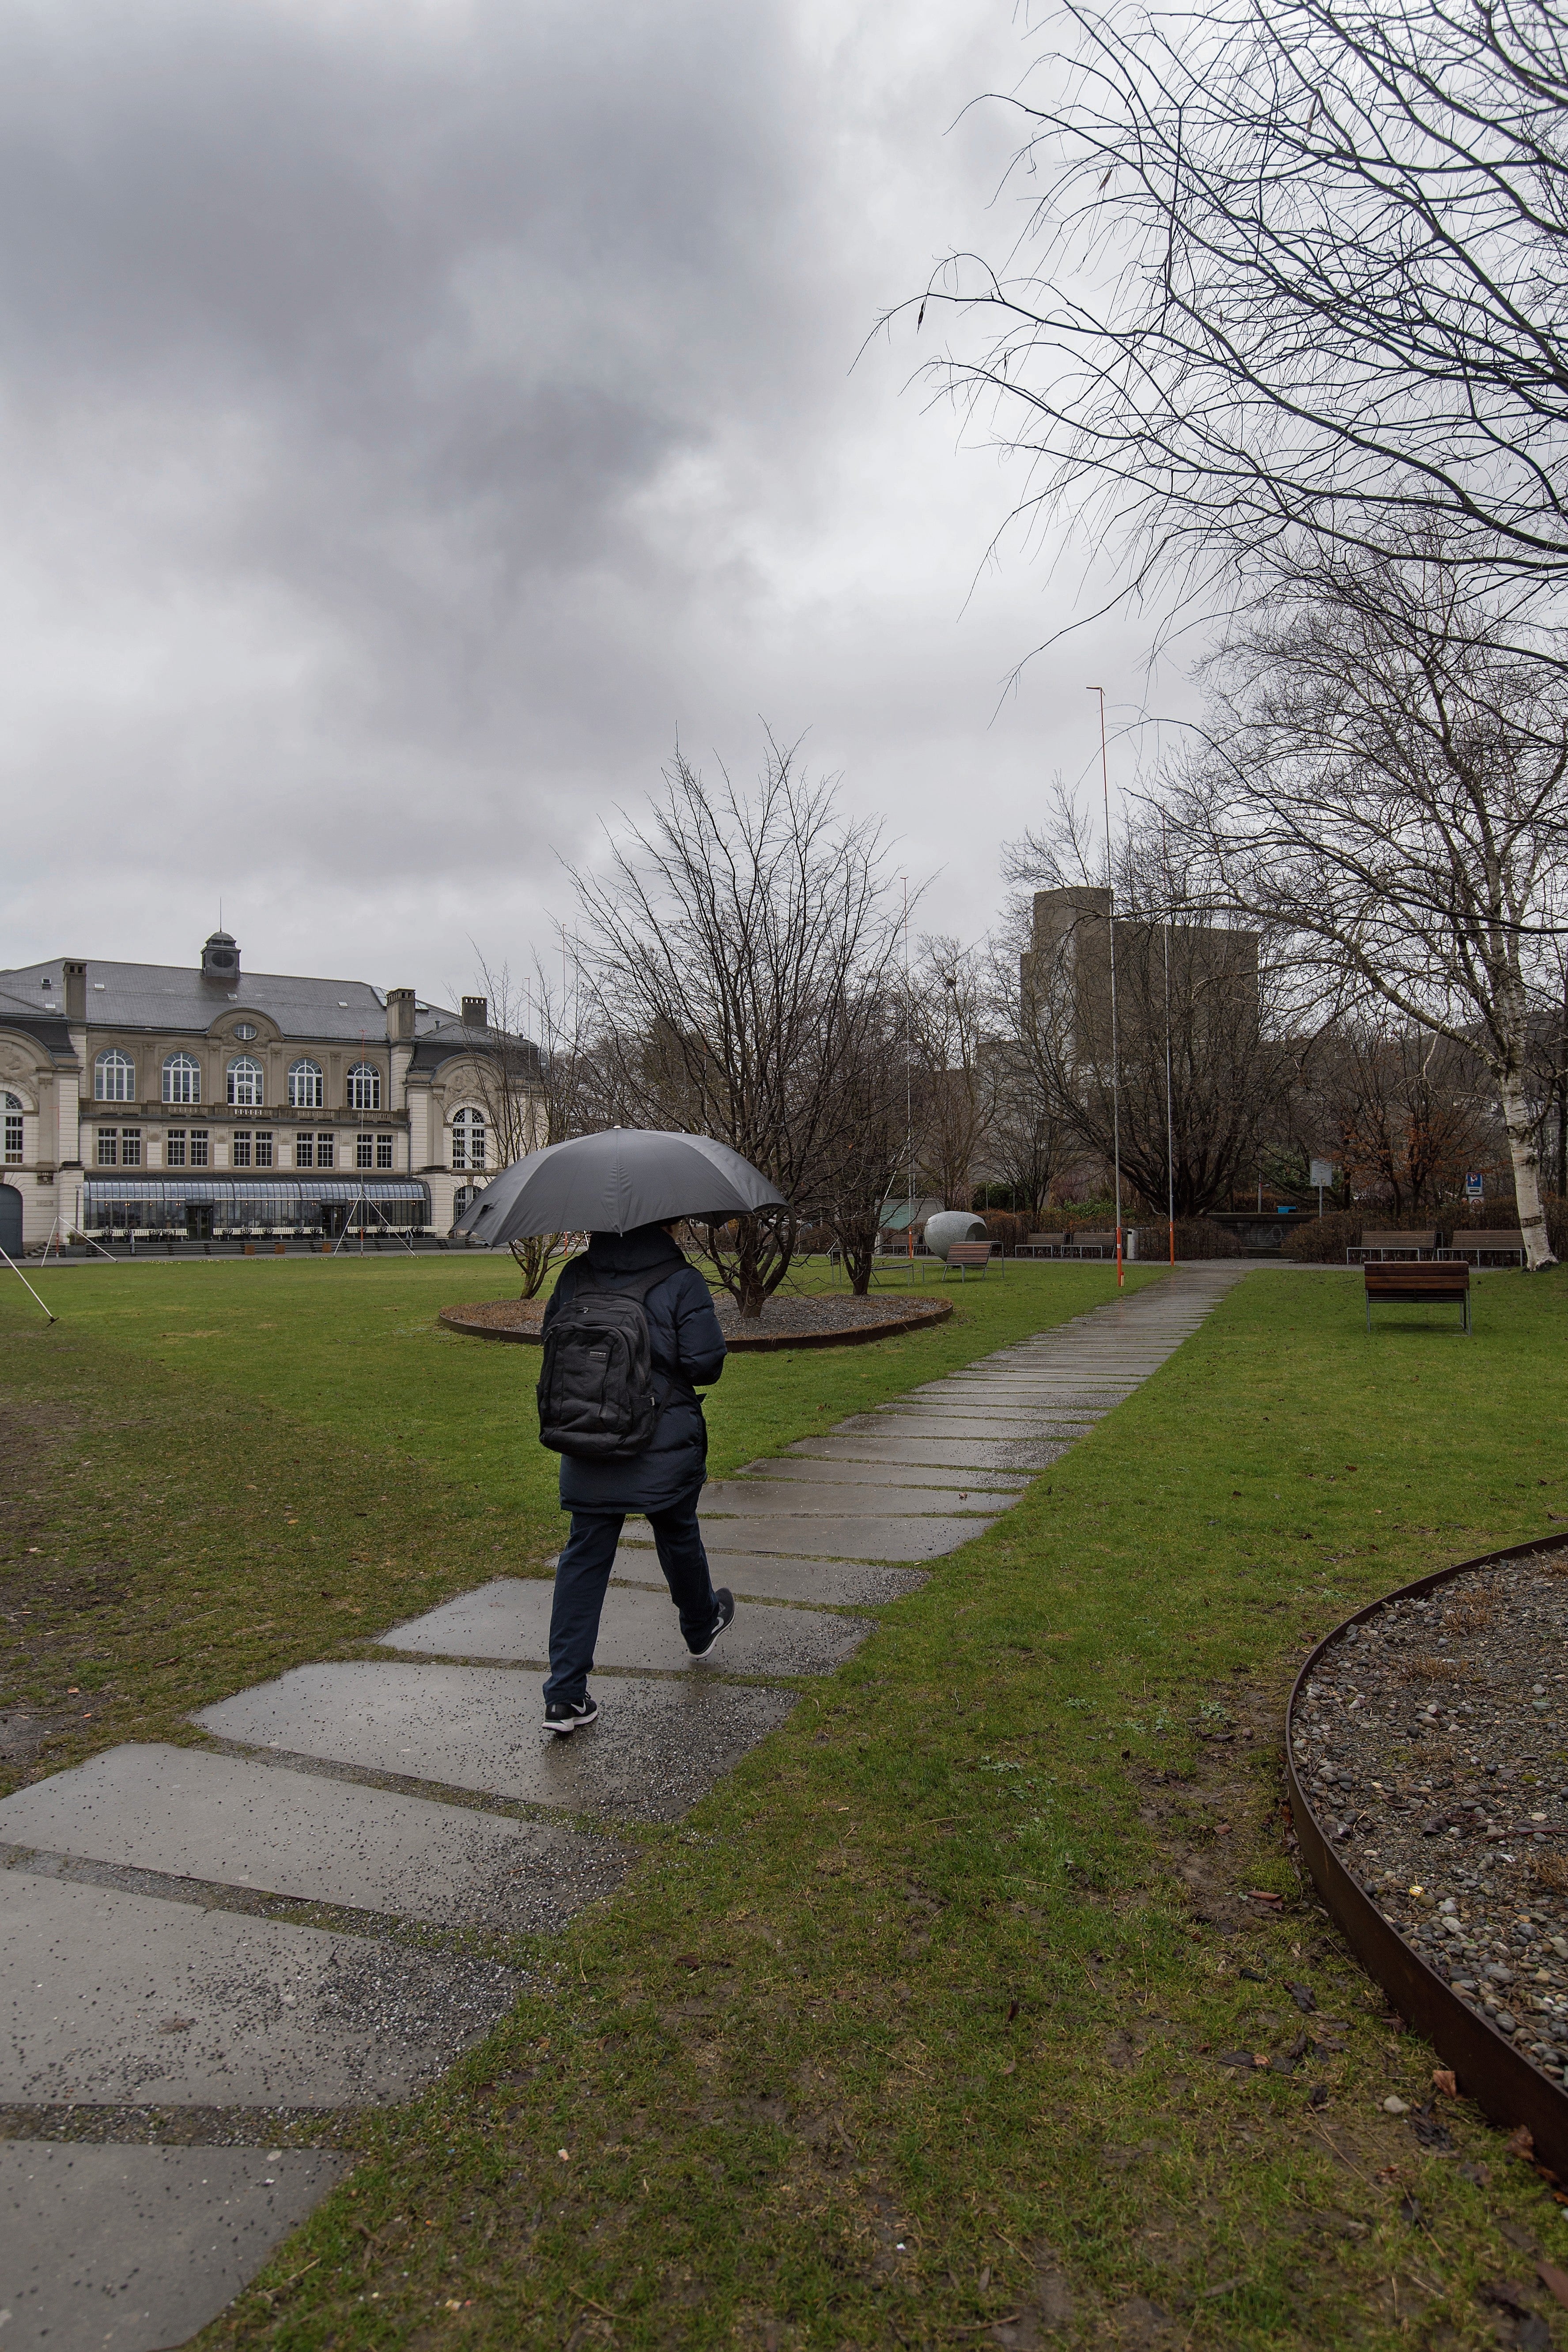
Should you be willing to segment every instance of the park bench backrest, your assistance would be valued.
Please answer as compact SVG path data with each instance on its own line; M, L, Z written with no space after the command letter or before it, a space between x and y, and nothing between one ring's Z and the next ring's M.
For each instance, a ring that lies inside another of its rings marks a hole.
M947 1255L948 1265L978 1265L986 1264L991 1256L992 1244L987 1240L957 1242L950 1245Z
M1403 1285L1416 1288L1467 1287L1471 1271L1464 1261L1432 1261L1424 1263L1396 1261L1365 1265L1363 1269L1367 1290L1389 1290Z
M1114 1247L1116 1234L1112 1231L1080 1231L1073 1233L1072 1241L1074 1246L1088 1246Z
M1388 1249L1398 1248L1432 1250L1437 1246L1436 1229L1418 1232L1380 1231L1363 1230L1360 1245L1364 1249Z
M1456 1251L1474 1251L1485 1253L1524 1252L1524 1244L1522 1232L1471 1230L1459 1229L1451 1234L1450 1247Z

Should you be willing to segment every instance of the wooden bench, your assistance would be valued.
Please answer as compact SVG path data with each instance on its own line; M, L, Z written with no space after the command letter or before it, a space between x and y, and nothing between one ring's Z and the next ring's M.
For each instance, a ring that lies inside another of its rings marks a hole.
M1463 1263L1404 1264L1369 1264L1363 1266L1367 1329L1372 1328L1371 1307L1373 1299L1402 1303L1459 1303L1462 1308L1463 1328L1467 1335L1471 1331L1470 1268Z
M1019 1245L1015 1254L1019 1256L1043 1257L1060 1257L1068 1237L1063 1233L1030 1233L1025 1244Z
M983 1272L990 1262L994 1245L989 1239L955 1242L949 1246L945 1261L949 1267L958 1266L963 1279L966 1280L968 1268L973 1267Z
M1360 1244L1348 1249L1345 1261L1349 1264L1374 1257L1381 1261L1392 1258L1415 1259L1418 1260L1436 1257L1438 1238L1435 1228L1419 1232L1380 1231L1363 1230Z
M1449 1247L1437 1251L1438 1261L1461 1260L1479 1264L1483 1258L1515 1258L1521 1266L1526 1263L1526 1251L1522 1233L1518 1231L1474 1229L1455 1231L1451 1235Z
M1091 1255L1100 1258L1115 1255L1116 1232L1084 1231L1073 1234L1064 1251L1064 1255L1082 1258Z

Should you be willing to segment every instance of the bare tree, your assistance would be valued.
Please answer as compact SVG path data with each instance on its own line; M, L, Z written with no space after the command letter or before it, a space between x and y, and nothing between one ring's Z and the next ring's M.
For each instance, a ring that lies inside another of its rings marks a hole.
M1098 6L1066 3L1068 45L1044 56L1017 106L1025 131L1013 177L1027 225L1003 263L957 254L932 277L918 310L942 305L963 344L931 362L938 382L1036 464L1022 513L1058 505L1121 521L1143 567L1172 560L1207 577L1304 536L1341 550L1384 546L1432 512L1447 523L1457 560L1556 583L1568 567L1568 37L1551 0L1210 0L1173 14L1131 0Z
M499 1165L605 1125L603 1094L586 1029L584 993L574 985L565 955L559 982L542 955L535 953L528 977L519 983L504 962L498 970L479 955L479 968L490 1013L487 1041L475 1040L480 1097L494 1132ZM521 1238L510 1244L523 1278L522 1297L536 1297L564 1237L556 1234Z
M769 740L763 773L750 796L724 778L712 789L678 752L649 815L614 843L603 875L575 872L585 980L596 1012L595 1054L607 1088L637 1123L705 1132L729 1144L769 1175L788 1205L781 1212L709 1228L718 1275L747 1317L756 1316L790 1267L799 1217L836 1191L851 1130L849 1080L864 1065L868 1028L877 1023L899 933L879 826L842 817L830 782L806 781L793 752Z
M987 975L982 949L966 948L951 936L923 936L910 980L908 1026L914 1063L914 1105L918 1165L926 1181L948 1208L967 1208L973 1194L974 1170L991 1127L994 1056L989 1053Z
M1489 1074L1473 1052L1427 1029L1395 1029L1361 1020L1340 1024L1321 1044L1316 1088L1326 1113L1325 1132L1352 1197L1382 1197L1395 1215L1431 1210L1459 1193L1466 1172L1489 1160L1500 1140Z
M1552 1263L1540 1197L1537 1118L1528 1076L1531 1035L1562 929L1568 686L1555 659L1537 657L1493 604L1468 593L1439 544L1425 556L1320 561L1281 579L1271 608L1238 630L1212 676L1215 690L1209 746L1165 796L1173 834L1201 892L1235 919L1255 919L1288 939L1299 971L1317 973L1325 989L1379 998L1396 1016L1476 1052L1496 1087L1513 1169L1518 1213L1531 1267Z
M830 1227L855 1296L868 1292L889 1194L907 1164L910 1093L906 1058L909 1033L901 993L883 980L862 1007L855 1027L856 1045L840 1068L829 1162L816 1196L816 1218Z
M1223 1202L1257 1160L1261 1141L1296 1066L1293 1048L1266 1015L1272 977L1255 931L1194 919L1179 871L1167 858L1159 825L1146 823L1123 834L1113 859L1114 892L1089 877L1104 860L1070 799L1058 792L1049 824L1007 848L1005 871L1015 883L1041 886L1032 899L1016 1003L1017 1045L1061 1127L1110 1164L1119 1126L1122 1171L1150 1206L1163 1214L1173 1192L1175 1215L1189 1218ZM1110 919L1114 909L1118 1012L1113 1034L1110 982Z

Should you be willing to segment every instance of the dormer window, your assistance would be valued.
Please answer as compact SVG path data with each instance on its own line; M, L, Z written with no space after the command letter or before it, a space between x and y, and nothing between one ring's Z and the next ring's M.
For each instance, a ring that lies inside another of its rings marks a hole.
M256 1024L247 1022L238 1022L234 1024L232 1034L236 1040L244 1043L253 1041L258 1034Z

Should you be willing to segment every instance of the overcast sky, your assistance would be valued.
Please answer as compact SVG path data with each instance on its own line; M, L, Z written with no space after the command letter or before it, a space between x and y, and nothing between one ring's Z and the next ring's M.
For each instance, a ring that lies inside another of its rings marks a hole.
M1010 700L1007 673L1073 610L1082 570L1018 550L984 566L1017 477L906 386L921 352L909 323L855 363L868 331L953 245L1000 245L1010 213L989 211L1011 140L1001 109L959 113L975 93L1016 82L1026 54L1008 0L19 0L0 13L0 662L5 686L1 965L58 953L189 962L222 908L251 968L339 973L439 994L473 980L475 950L520 969L569 902L557 858L592 859L601 824L643 802L678 736L694 760L754 769L763 718L902 838L897 864L928 877L927 927L974 936L996 915L998 845L1031 820L1055 770L1083 775L1098 748L1090 680L1129 704L1142 692L1139 628L1096 626L1033 665Z

